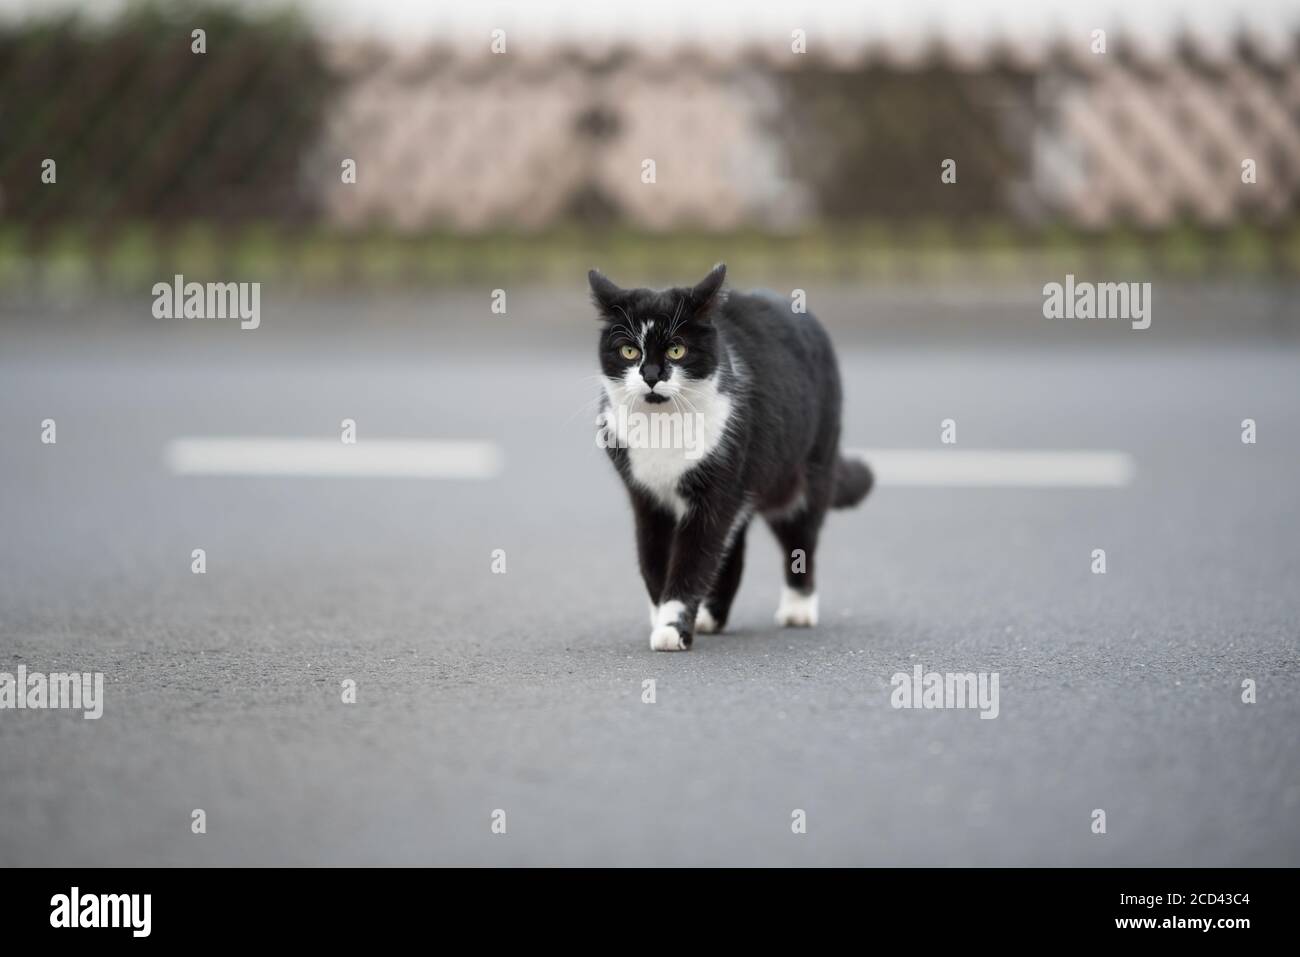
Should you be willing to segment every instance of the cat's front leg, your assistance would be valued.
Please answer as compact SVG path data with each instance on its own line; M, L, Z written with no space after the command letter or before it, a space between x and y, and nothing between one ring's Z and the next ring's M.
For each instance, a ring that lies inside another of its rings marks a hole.
M709 593L730 544L738 509L722 507L691 509L678 525L673 540L667 575L655 616L650 637L651 649L658 651L680 651L689 649L693 640L697 615L701 603Z
M652 616L652 630L650 636L650 647L656 651L683 651L689 649L693 640L695 615L699 606L699 599L692 602L679 599L671 599L658 604Z
M639 565L649 600L652 629L657 623L657 610L666 580L671 548L677 519L650 498L633 492L632 499L634 512Z

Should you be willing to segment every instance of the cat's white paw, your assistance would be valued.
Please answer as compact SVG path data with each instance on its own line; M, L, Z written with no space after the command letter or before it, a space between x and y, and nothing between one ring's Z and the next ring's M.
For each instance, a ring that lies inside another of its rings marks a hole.
M657 609L649 642L653 651L681 651L689 648L689 639L682 634L678 627L685 610L684 602L676 600L664 601Z
M717 632L718 628L717 622L704 604L701 604L698 608L695 621L695 631L699 633L710 634Z
M650 637L650 648L655 651L685 651L687 647L676 627L671 625L664 625L653 628Z
M818 621L818 599L816 593L805 595L787 586L783 588L779 605L775 618L776 624L787 627L814 627Z

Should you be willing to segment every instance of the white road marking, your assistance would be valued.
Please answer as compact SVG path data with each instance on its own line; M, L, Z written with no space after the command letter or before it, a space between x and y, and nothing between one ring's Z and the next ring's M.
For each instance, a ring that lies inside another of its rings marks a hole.
M338 439L238 437L182 438L169 441L163 455L172 474L192 476L237 476L486 479L499 475L504 457L495 443L478 441L387 439L362 439L354 444L345 444Z
M170 470L176 475L489 479L501 473L503 457L498 445L486 441L370 439L350 445L333 439L240 437L180 438L169 442L163 455ZM1131 455L1116 451L1057 451L946 449L865 449L845 452L867 460L879 485L897 487L1114 488L1130 485L1137 470Z
M881 486L900 487L1110 488L1119 488L1130 485L1137 471L1133 457L1124 452L1101 450L1044 451L1030 450L948 449L876 449L854 450L845 454L866 459Z

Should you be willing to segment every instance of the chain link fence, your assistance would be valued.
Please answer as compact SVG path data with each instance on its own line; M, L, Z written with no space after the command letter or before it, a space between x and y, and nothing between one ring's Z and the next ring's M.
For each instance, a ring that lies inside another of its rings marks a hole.
M1100 54L1079 36L1036 47L1001 45L958 51L937 42L900 61L896 51L870 46L832 58L771 48L707 54L692 50L482 50L325 42L301 16L208 4L138 4L106 22L50 17L0 25L0 289L132 288L173 271L248 275L316 286L476 282L482 278L567 282L594 260L629 275L672 275L724 256L744 269L857 280L938 281L954 277L998 278L1066 268L1204 275L1297 275L1300 266L1300 36L1264 44L1245 37L1214 51L1190 37L1156 55L1119 36Z

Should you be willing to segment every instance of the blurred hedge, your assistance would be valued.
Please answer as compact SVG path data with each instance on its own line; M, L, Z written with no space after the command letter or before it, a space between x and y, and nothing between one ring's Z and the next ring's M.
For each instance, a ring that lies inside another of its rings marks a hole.
M614 276L638 282L677 281L700 270L700 264L726 259L734 274L768 285L824 280L874 284L1030 284L1070 272L1082 279L1276 280L1293 283L1300 278L1300 224L1277 229L1243 225L1215 233L1192 227L1141 233L1125 229L1083 233L1059 227L1029 231L993 221L957 230L944 221L923 221L906 226L880 221L789 235L760 232L646 234L628 230L557 229L535 234L501 233L479 235L359 233L258 222L233 231L198 221L163 229L152 223L127 224L107 234L70 223L35 231L17 224L0 225L0 297L117 293L135 295L177 272L199 280L238 278L308 291L418 288L460 285L525 283L581 285L587 269L596 264Z
M295 187L304 150L315 140L338 81L331 73L310 30L292 11L253 12L216 3L150 3L132 5L106 23L71 15L0 25L0 210L5 220L41 225L74 219L98 227L129 220L178 221L218 215L228 221L309 215L313 199ZM39 179L44 158L56 160L58 189L46 188ZM206 30L206 54L191 52L191 30Z

